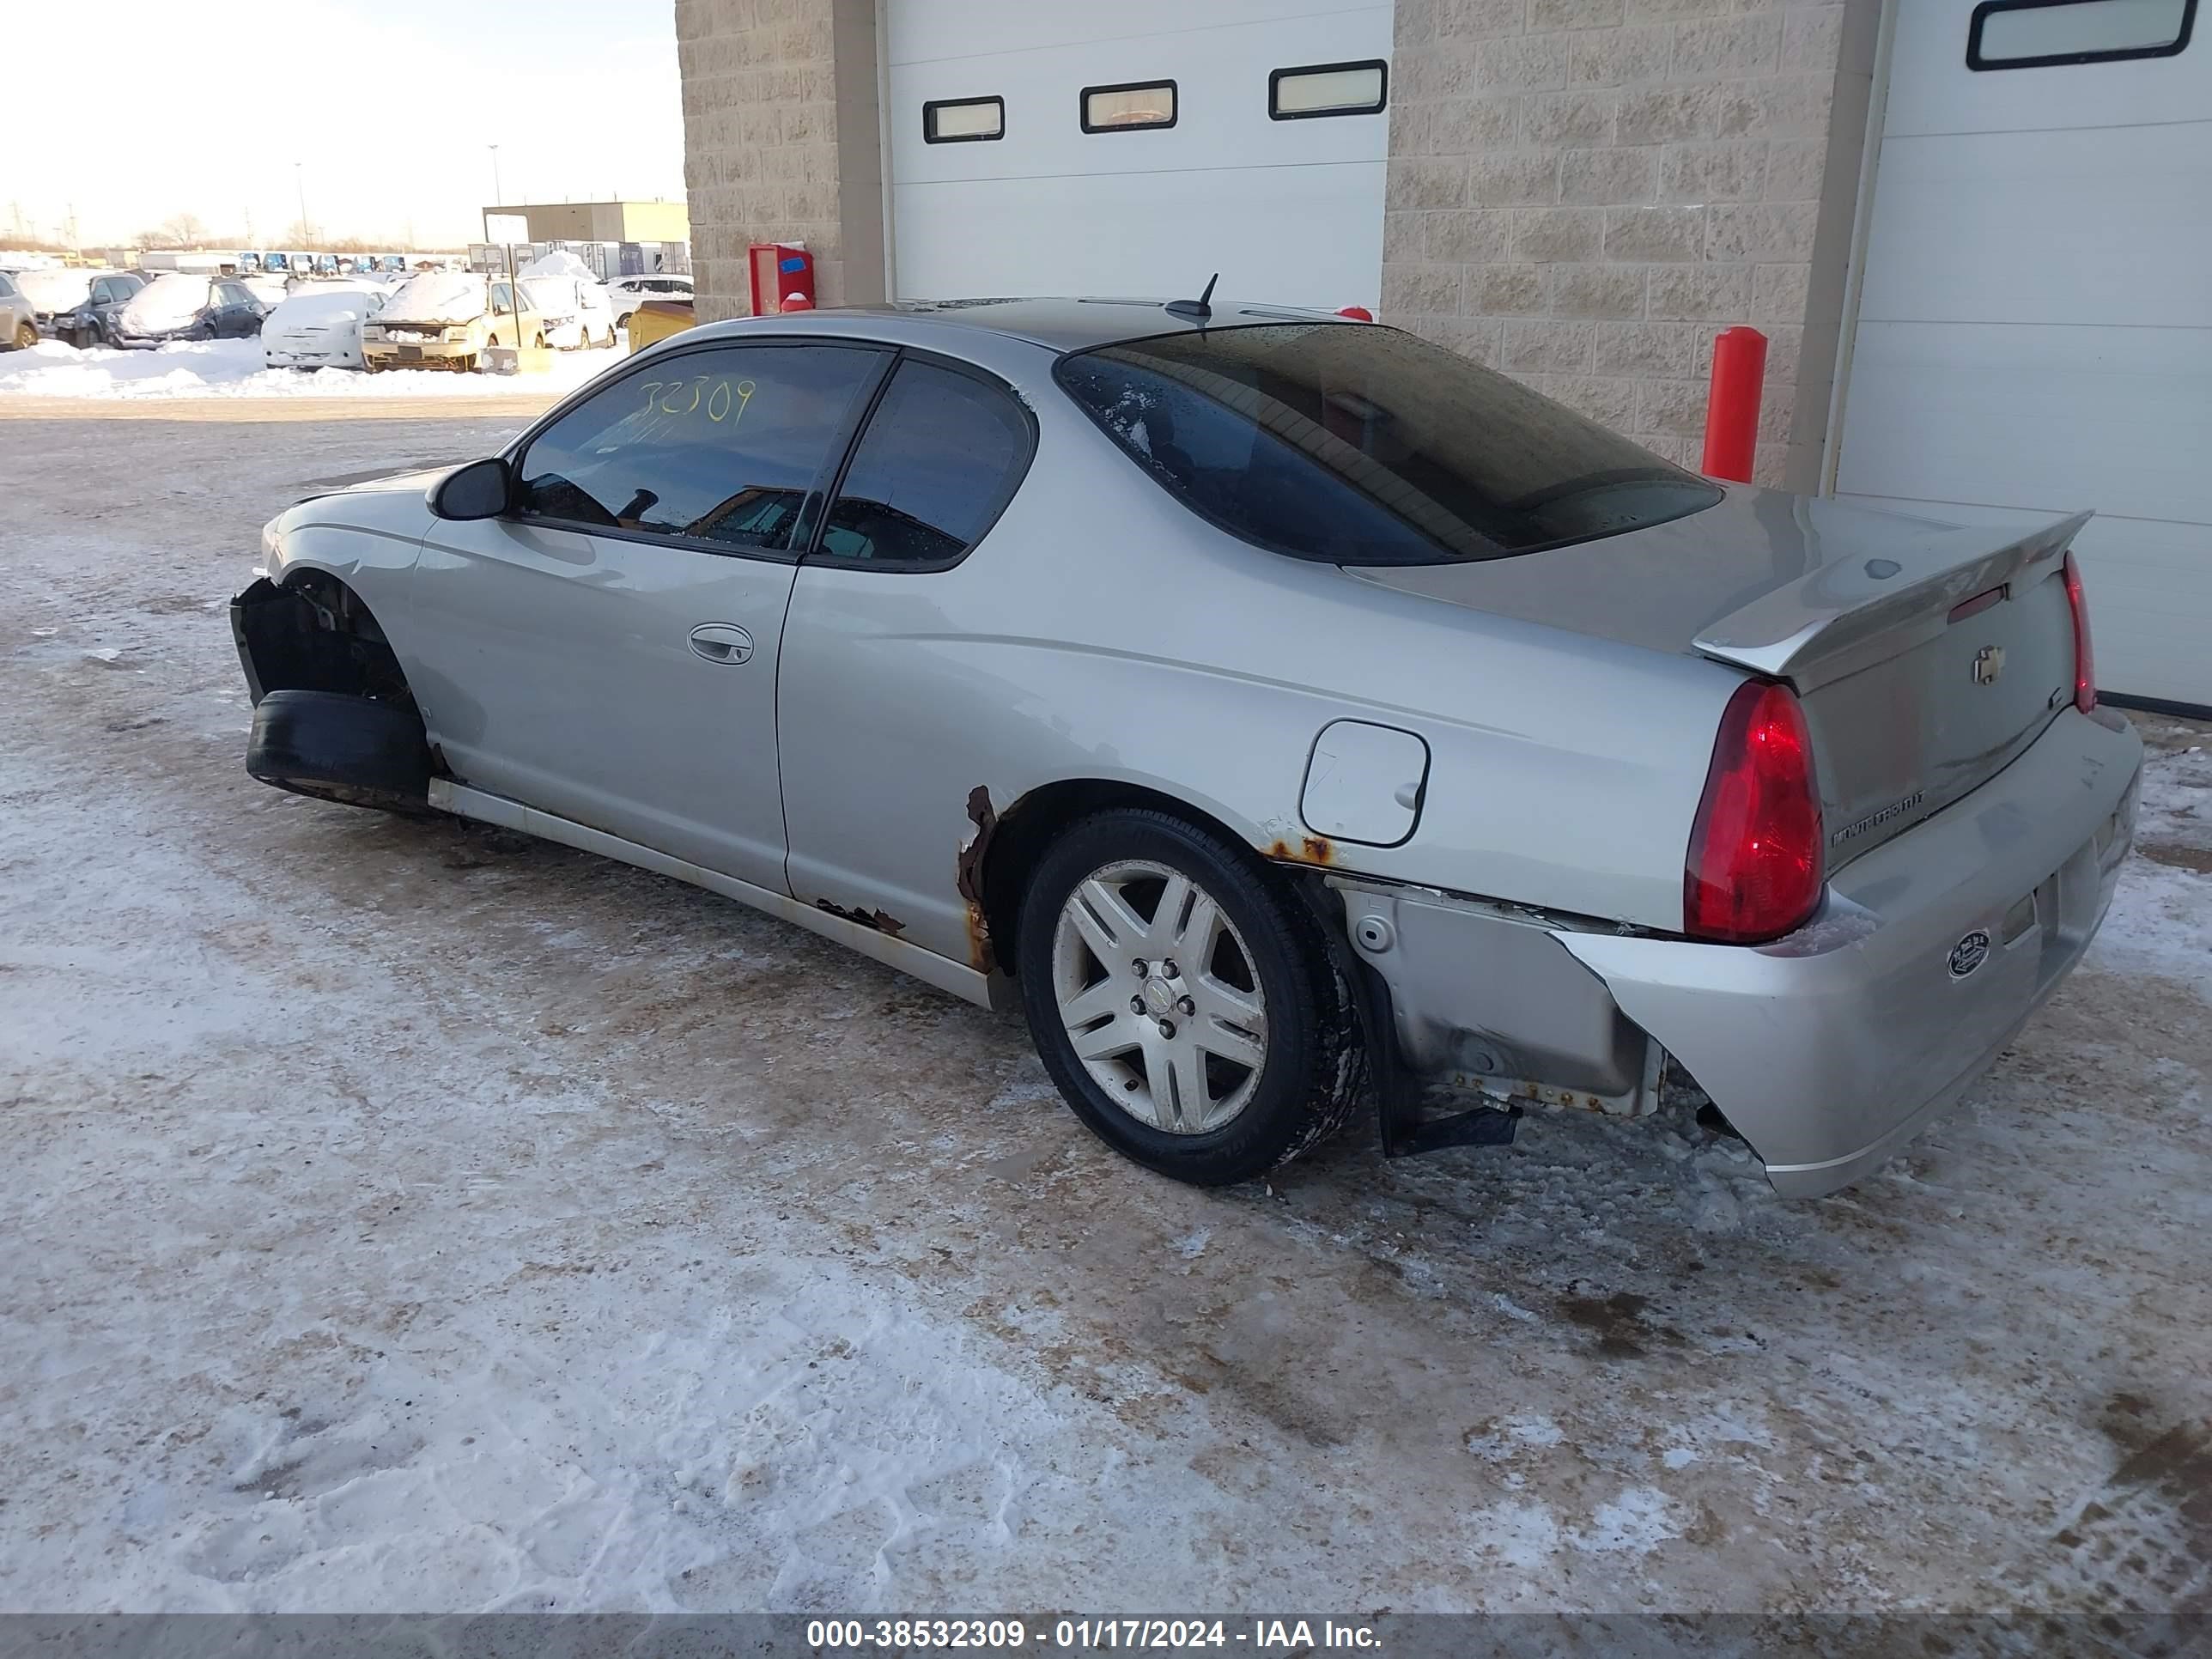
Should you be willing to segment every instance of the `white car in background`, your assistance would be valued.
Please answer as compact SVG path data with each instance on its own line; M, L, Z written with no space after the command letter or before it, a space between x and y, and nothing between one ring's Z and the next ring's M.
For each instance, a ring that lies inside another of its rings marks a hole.
M384 289L366 283L314 284L297 291L280 303L264 319L261 338L265 365L270 368L366 369L361 335L363 321L380 310L388 296Z
M530 304L542 316L546 339L554 348L568 350L615 344L617 325L605 294L596 282L568 275L525 275L517 279Z
M286 278L281 276L250 274L237 277L264 305L274 307L283 303L293 291Z
M659 273L612 277L605 284L607 299L617 327L627 328L631 314L646 301L676 299L688 301L694 299L693 281L689 276Z

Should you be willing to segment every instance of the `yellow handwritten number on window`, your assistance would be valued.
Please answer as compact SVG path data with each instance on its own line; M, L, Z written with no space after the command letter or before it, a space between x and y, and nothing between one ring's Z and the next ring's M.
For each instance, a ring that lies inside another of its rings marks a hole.
M742 420L757 386L750 379L731 380L702 374L690 380L644 382L645 403L637 414L680 416L704 410L711 422L735 426ZM691 390L688 403L682 396L687 386Z

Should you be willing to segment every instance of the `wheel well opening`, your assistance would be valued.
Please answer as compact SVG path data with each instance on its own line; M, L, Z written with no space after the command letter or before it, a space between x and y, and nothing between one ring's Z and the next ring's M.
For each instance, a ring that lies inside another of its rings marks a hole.
M262 578L240 597L234 614L239 644L246 660L255 702L270 690L311 690L356 695L413 709L416 702L395 652L369 608L345 582L325 572L307 569L288 578L281 587Z
M1072 823L1103 811L1126 807L1148 809L1171 815L1217 835L1233 847L1249 849L1245 838L1217 818L1171 795L1134 784L1102 780L1066 780L1043 786L1023 796L997 817L983 860L981 889L985 918L995 965L1013 972L1022 902L1035 866L1058 836ZM1257 867L1271 867L1254 854Z

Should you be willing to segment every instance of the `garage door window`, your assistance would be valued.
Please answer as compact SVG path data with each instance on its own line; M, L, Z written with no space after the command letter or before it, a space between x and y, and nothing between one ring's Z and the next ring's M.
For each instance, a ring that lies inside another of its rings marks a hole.
M1177 86L1171 81L1085 88L1081 95L1081 123L1085 133L1117 132L1173 127L1177 119Z
M826 523L820 551L832 559L906 568L942 568L957 561L982 538L1009 501L1026 470L1034 444L1029 418L1007 392L978 377L911 358L898 368L854 456Z
M676 354L611 384L555 421L532 441L520 462L521 515L597 532L684 538L719 549L781 553L795 546L805 507L883 360L875 350L828 345L728 348Z
M2192 31L2197 0L1985 0L1972 13L1967 52L1967 66L1974 71L2047 67L2176 55L2186 48Z
M994 97L926 102L923 106L924 142L936 143L1000 140L1005 136L1003 99Z
M1387 97L1387 66L1381 59L1359 62L1278 69L1270 74L1270 118L1283 120L1378 113L1384 109Z

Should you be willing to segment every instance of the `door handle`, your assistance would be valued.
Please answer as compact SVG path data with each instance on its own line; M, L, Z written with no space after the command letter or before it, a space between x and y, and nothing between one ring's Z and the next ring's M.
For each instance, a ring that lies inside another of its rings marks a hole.
M723 665L740 665L749 660L754 651L754 640L746 629L735 624L708 623L694 629L688 638L691 651L708 661Z

